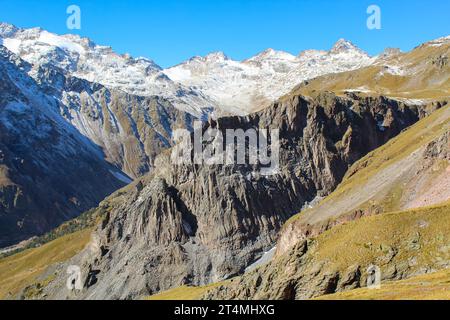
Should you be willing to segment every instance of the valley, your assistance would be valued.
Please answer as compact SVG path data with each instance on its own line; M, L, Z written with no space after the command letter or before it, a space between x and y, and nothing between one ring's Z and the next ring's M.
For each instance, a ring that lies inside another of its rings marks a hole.
M165 70L149 59L119 54L78 35L56 35L40 28L23 29L0 22L0 248L5 248L23 241L22 246L4 250L0 262L0 299L225 299L403 299L416 298L421 287L428 292L423 298L450 298L444 293L449 266L450 132L450 67L448 63L450 40L448 36L426 42L407 52L391 49L372 57L347 40L339 39L330 50L306 50L297 55L271 49L238 62L220 52L195 57ZM173 163L171 153L177 146L174 134L182 130L191 138L213 129L217 134L201 143L201 147L223 146L227 130L263 130L279 130L278 169L265 176L261 162L200 164L194 161ZM382 290L367 290L367 269L374 264L381 269ZM67 269L74 265L80 268L82 289L67 290Z

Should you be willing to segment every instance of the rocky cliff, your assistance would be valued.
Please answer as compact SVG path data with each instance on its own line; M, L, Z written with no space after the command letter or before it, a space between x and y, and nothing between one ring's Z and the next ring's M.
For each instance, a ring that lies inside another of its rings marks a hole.
M380 267L381 281L398 280L447 268L449 264L448 238L450 186L450 110L448 106L444 106L380 148L372 152L352 166L337 189L315 207L304 211L286 223L277 242L277 254L273 261L249 273L211 291L203 297L209 299L304 299L366 286L368 274L367 269L372 265Z
M221 118L206 124L222 130L241 128L280 128L280 169L277 174L266 176L258 174L258 168L246 165L175 165L170 164L169 153L165 151L157 158L154 171L106 200L102 206L108 208L103 221L94 233L93 239L87 249L67 263L81 265L85 287L82 291L68 293L64 285L64 264L53 270L58 275L45 291L46 297L107 298L134 298L184 284L203 284L224 279L240 273L276 240L278 231L286 220L315 198L330 193L342 179L349 166L368 152L381 145L439 105L410 105L383 97L363 98L357 96L341 98L326 92L313 100L296 95L263 111L246 117Z

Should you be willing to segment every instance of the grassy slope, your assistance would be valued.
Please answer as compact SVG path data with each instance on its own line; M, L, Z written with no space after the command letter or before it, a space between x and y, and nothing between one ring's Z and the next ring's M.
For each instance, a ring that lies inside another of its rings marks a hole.
M194 286L183 286L168 290L146 298L148 300L199 300L207 291L224 284L222 281L218 283L214 283L209 285L196 287Z
M422 267L432 267L450 257L450 201L440 205L398 212L388 213L367 217L334 227L317 237L318 246L314 253L316 258L325 261L329 261L331 265L340 270L344 270L353 264L367 266L379 260L379 265L384 262L379 258L384 256L392 249L397 253L386 265L392 262L401 263L415 257L414 265Z
M326 269L344 271L350 266L357 264L361 266L361 270L374 263L379 264L383 273L394 263L398 266L409 261L414 257L414 266L418 269L427 267L433 269L442 262L448 261L450 257L450 201L440 205L398 212L387 213L368 217L337 226L323 233L314 240L318 244L311 253L316 261L326 262ZM412 299L441 298L450 299L450 269L436 273L424 275L401 281L383 282L381 290L358 289L320 297L322 299ZM227 285L223 282L200 287L191 287L185 286L169 290L150 297L153 300L198 300L209 290L221 285ZM387 262L383 260L391 250L396 251L396 255Z
M295 215L288 220L285 226L295 221L303 216L313 215L328 205L336 206L336 202L341 201L346 201L346 197L351 197L352 193L359 192L369 180L373 176L389 166L395 164L409 155L427 144L437 137L449 130L450 120L450 107L447 105L418 122L379 148L371 152L354 164L348 171L343 180L335 190L315 207ZM384 187L392 189L388 198L377 199L377 204L382 206L384 212L399 210L399 206L398 199L393 199L397 196L402 193L401 186L395 185L387 185ZM363 209L365 204L361 204ZM357 207L352 210L360 209ZM342 215L347 212L341 212Z
M31 283L51 264L64 261L72 257L82 250L89 242L92 229L88 228L61 237L36 248L32 248L8 257L0 259L0 299L6 299L10 293L13 296L19 293L21 289Z
M388 282L384 283L379 289L373 289L361 288L329 295L325 295L315 299L320 300L438 300L450 300L450 269L414 277L405 280Z
M354 89L369 90L371 94L380 94L393 97L421 99L437 99L448 98L450 95L450 80L449 76L450 64L440 68L436 66L436 61L439 57L448 56L450 49L449 43L439 47L426 45L421 46L407 53L398 55L390 58L386 61L379 62L379 65L374 65L353 71L346 72L322 76L311 80L293 90L293 94L301 94L310 96L314 96L319 92L326 90L335 92L337 94L343 94L349 89ZM396 65L399 64L405 69L411 72L408 74L392 74L385 70L384 66L389 65Z

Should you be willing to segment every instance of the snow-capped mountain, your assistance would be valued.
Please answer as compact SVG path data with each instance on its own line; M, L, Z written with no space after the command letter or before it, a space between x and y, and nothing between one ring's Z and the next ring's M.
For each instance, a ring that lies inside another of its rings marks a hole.
M376 60L348 41L341 39L333 47L330 51L309 50L302 52L297 56L284 52L268 49L249 59L242 61L237 61L230 59L221 52L213 53L203 57L195 57L181 64L163 71L169 78L182 84L200 91L212 99L221 109L245 112L249 112L259 108L287 93L302 81L326 74L352 70L369 65Z
M47 231L63 222L96 205L109 194L140 176L150 171L154 157L172 144L172 129L180 127L189 127L193 118L190 113L178 110L167 100L160 96L131 94L114 85L107 86L84 79L89 74L89 53L81 58L81 50L76 43L62 39L38 29L29 29L39 34L39 41L29 40L22 33L23 39L11 38L20 30L3 24L0 30L3 37L0 41L0 224L4 232L0 236L0 247L4 246ZM149 73L160 68L149 61L140 59L140 69L145 64ZM123 62L120 56L110 53L117 63L112 63L112 69ZM107 58L99 56L98 64L93 63L92 68L101 68L100 62ZM123 65L124 70L131 67Z
M26 72L39 86L48 99L56 103L57 111L68 124L101 148L107 160L133 178L143 175L150 170L154 157L163 149L170 147L172 143L172 129L176 127L189 127L193 118L190 114L203 115L203 99L200 94L191 94L163 74L159 66L147 59L135 59L115 54L111 49L94 45L89 40L70 35L58 36L39 29L19 29L9 24L0 24L0 48L4 47L17 60L25 60L28 66ZM188 109L189 113L177 110ZM162 79L153 81L156 77ZM134 85L139 82L142 86Z
M97 45L87 38L82 38L76 35L57 35L38 28L26 29L21 29L6 23L0 23L0 43L26 61L34 65L45 65L50 64L59 68L67 74L112 88L120 89L128 93L141 96L159 96L169 101L179 109L200 116L202 108L212 107L212 102L200 92L193 90L171 80L163 73L161 68L151 60L144 58L133 58L126 54L122 55L117 54L109 47Z
M119 55L109 47L97 45L87 38L83 38L76 35L57 35L38 28L20 29L6 23L0 23L0 43L29 63L42 66L50 64L75 77L104 85L109 88L117 88L133 95L146 96L159 96L170 102L178 109L199 116L208 108L214 108L217 114L245 114L257 109L287 93L302 81L325 74L353 70L370 64L375 60L350 42L340 39L330 51L307 50L295 56L285 52L268 49L261 53L244 61L237 61L230 59L220 51L203 57L194 57L183 63L164 70L153 61L145 58L133 58L127 54Z

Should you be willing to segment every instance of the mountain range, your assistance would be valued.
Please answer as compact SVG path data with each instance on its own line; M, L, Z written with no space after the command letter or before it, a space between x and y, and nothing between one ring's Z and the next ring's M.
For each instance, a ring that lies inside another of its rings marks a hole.
M448 103L450 95L449 36L430 41L405 53L390 48L374 58L342 38L329 51L307 50L297 56L270 49L243 61L235 61L220 52L194 58L165 70L149 59L117 54L111 49L75 35L55 35L39 28L23 29L1 22L0 31L0 248L30 240L2 251L8 256L0 260L0 272L10 275L0 280L2 298L136 299L160 293L167 295L196 291L196 298L245 299L305 299L358 288L367 280L363 271L373 262L385 269L384 281L401 280L447 267L445 216L449 194ZM174 129L182 128L191 131L194 120L202 120L204 130L278 128L280 133L280 170L271 176L258 175L255 165L173 165L170 160ZM71 265L81 266L83 290L66 290L66 268ZM377 235L375 226L395 231ZM346 245L359 255L344 254ZM397 239L400 232L405 232L404 242ZM336 252L342 253L343 259L335 259ZM413 210L415 219L406 218ZM409 255L399 254L406 248Z

